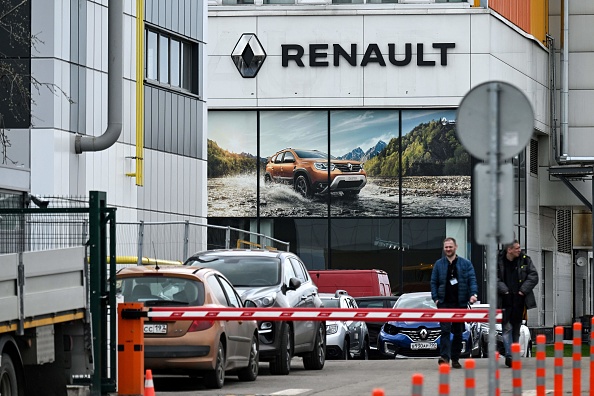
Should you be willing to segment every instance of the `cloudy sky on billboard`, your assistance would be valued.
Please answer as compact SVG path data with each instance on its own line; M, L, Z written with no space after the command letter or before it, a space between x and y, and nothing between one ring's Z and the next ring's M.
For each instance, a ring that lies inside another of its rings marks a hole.
M289 147L293 148L317 150L328 153L327 116L327 111L262 111L260 114L260 143L261 157L267 157L282 149Z
M332 134L331 141L332 155L337 157L345 155L358 147L365 151L374 146L381 140L387 143L393 138L398 138L398 127L399 115L398 111L388 110L343 110L331 112L331 126Z
M215 141L219 147L234 153L248 153L253 155L257 155L257 135L256 112L252 111L217 111L208 113L208 138Z

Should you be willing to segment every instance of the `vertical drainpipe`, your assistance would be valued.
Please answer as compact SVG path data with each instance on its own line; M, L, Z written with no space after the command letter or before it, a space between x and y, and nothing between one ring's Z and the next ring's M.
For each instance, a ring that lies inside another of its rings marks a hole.
M561 93L560 97L561 107L560 115L561 137L561 160L568 158L568 74L568 64L569 42L568 38L569 12L569 0L563 0L563 16L562 43L563 47L561 65Z
M78 155L85 151L102 151L112 146L118 139L122 130L123 108L122 110L123 97L122 89L123 83L123 47L122 43L123 31L123 1L118 0L116 1L109 1L108 8L108 127L102 135L97 137L76 135L75 140L75 151Z

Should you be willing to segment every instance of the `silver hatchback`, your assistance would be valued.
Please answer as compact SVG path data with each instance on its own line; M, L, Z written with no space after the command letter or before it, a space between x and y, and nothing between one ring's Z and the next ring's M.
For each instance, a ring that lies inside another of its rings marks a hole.
M369 336L366 323L362 321L326 321L326 352L327 358L344 359L358 358L364 360L369 360ZM319 296L322 301L324 308L335 308L354 309L358 308L355 299L343 290L337 290L335 294L327 293L320 293Z

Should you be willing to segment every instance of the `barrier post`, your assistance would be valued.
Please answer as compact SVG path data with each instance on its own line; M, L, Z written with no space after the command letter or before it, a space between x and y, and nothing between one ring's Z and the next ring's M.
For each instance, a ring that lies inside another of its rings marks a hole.
M475 380L475 370L476 364L474 359L470 358L465 360L465 396L475 396L476 383Z
M522 362L520 356L521 347L519 343L513 343L511 347L512 355L512 386L513 390L512 394L515 396L522 396L522 380L521 376Z
M564 349L563 342L563 336L564 330L562 326L556 326L555 329L554 359L554 396L563 396L563 353Z
M536 396L545 396L546 380L546 363L545 365L546 357L546 337L543 333L537 336L536 341L537 345L536 360Z
M447 364L441 364L439 367L439 389L438 394L441 396L449 396L450 392L449 381L450 370L450 366Z
M573 376L572 380L573 390L573 394L577 395L581 394L581 364L582 334L582 326L581 322L577 322L573 324L573 341L572 366Z
M143 303L120 303L117 308L118 316L118 342L117 346L118 356L118 370L117 387L119 396L143 396L145 391L144 386L144 339L143 324L146 314Z
M372 391L372 396L384 396L385 394L384 390L380 388L374 388Z
M418 373L416 373L412 375L412 389L411 396L422 396L423 379L424 379L423 375Z

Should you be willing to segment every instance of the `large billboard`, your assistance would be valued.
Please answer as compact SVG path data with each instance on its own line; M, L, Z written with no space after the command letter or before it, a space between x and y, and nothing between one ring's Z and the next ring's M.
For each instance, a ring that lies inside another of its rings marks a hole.
M210 111L209 116L208 147L208 199L209 217L374 217L470 217L470 188L471 158L455 136L455 110L379 110L278 110L256 111Z

